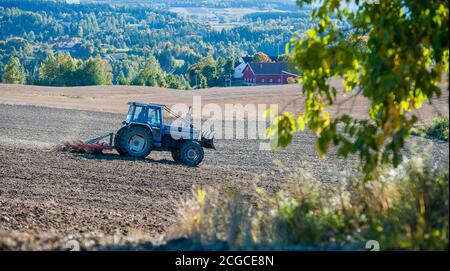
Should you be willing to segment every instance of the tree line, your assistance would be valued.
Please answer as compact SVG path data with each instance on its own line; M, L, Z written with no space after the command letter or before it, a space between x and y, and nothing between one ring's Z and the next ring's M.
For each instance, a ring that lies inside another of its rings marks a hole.
M189 68L186 79L183 75L169 74L162 70L160 64L154 56L149 56L142 68L138 71L134 77L128 77L121 71L115 82L113 82L113 77L112 68L108 61L103 60L99 57L92 57L84 61L84 60L74 58L68 53L49 54L44 62L39 66L37 76L32 83L37 85L60 86L110 85L114 83L119 85L136 85L156 87L166 87L176 89L205 88L209 86L215 86L221 84L220 80L225 80L226 76L232 74L234 67L234 58L226 59L221 57L216 60L211 56L206 57ZM25 70L18 57L11 57L4 68L3 74L1 79L3 83L17 84L28 84Z
M248 19L245 24L229 29L216 30L208 24L184 18L155 5L132 4L111 6L97 3L83 3L79 5L71 5L61 2L35 0L2 0L0 4L0 79L11 57L18 58L24 71L26 84L43 84L40 74L41 67L53 53L54 57L59 53L70 53L71 57L78 60L77 70L81 70L89 59L101 59L110 70L112 84L141 84L169 86L182 89L191 87L224 85L226 77L230 75L230 61L247 54L252 55L260 51L272 56L284 51L284 46L296 30L309 28L305 11L297 17L289 16L263 17L259 20ZM66 84L85 84L66 78L52 81L54 85L60 82ZM71 43L77 44L75 49L60 47ZM146 76L149 71L156 72L154 76ZM149 63L154 63L157 67L149 69ZM163 79L146 80L150 77ZM210 65L216 65L211 72Z

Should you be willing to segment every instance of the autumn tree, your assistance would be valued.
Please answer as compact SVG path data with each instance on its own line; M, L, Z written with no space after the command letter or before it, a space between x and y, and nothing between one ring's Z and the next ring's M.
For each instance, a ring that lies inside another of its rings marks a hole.
M286 147L291 141L293 133L308 128L318 134L317 147L320 154L325 155L331 144L336 145L340 155L347 156L354 153L359 155L368 178L373 177L378 164L389 162L397 166L401 160L401 150L409 136L411 128L419 120L413 110L420 108L424 102L441 95L442 91L439 85L444 74L448 72L449 42L449 10L448 1L439 0L433 1L399 0L373 1L325 0L321 1L305 0L297 3L313 6L312 19L318 23L306 32L306 35L295 35L287 46L288 52L292 56L294 68L302 73L299 82L302 86L302 92L306 99L304 103L304 113L297 117L287 113L277 118L274 126L267 132L273 136L278 136L278 140L274 141L274 146ZM348 114L337 116L331 116L326 107L338 106L338 97L346 94L346 101L360 94L370 102L370 109L366 118L356 119ZM342 78L345 90L339 91L330 85L330 78ZM339 27L339 22L348 22L349 28ZM359 49L361 39L365 41L363 49Z
M256 53L253 57L252 61L254 62L263 63L269 62L273 62L271 58L266 54L262 52L257 52L259 53Z
M14 84L21 84L25 83L25 74L23 68L20 63L19 59L15 57L11 57L8 62L5 66L4 68L4 72L2 77L2 81L3 83Z

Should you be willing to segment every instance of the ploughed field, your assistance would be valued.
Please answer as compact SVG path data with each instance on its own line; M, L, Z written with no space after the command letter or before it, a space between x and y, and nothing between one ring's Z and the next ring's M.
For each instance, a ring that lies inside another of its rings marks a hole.
M166 232L176 217L176 209L180 198L189 196L194 186L220 186L225 184L237 187L244 192L255 184L271 192L276 192L291 173L279 165L293 165L300 171L307 170L324 183L331 185L341 179L342 175L349 174L356 165L357 158L341 159L332 152L325 158L319 158L315 150L315 137L312 133L306 132L294 138L294 143L289 148L272 153L259 148L261 141L245 139L219 140L215 142L217 150L205 150L205 159L199 167L191 168L175 163L168 152L152 152L146 160L135 160L121 157L115 152L100 156L57 152L56 146L65 140L82 139L117 131L121 126L124 114L98 112L19 105L0 105L0 249L43 249L52 248L52 242L64 247L63 241L76 236L98 236L123 238L127 236L141 236L138 238L155 238ZM440 142L434 146L438 157L448 156L448 144ZM54 241L43 242L46 238Z
M329 173L350 168L354 161L339 159L333 155L325 159L319 159L314 149L314 135L310 133L297 137L292 147L275 153L259 149L261 140L216 140L217 150L205 150L205 160L197 168L191 168L174 162L169 152L152 152L146 160L136 160L121 157L115 152L100 156L82 154L62 153L56 150L59 143L67 140L88 138L116 131L120 128L124 114L106 113L30 106L0 105L0 249L20 245L16 242L5 243L13 232L36 236L49 233L62 238L75 234L94 233L109 235L147 234L153 236L164 233L173 222L176 214L176 206L180 199L190 195L193 186L220 186L224 184L238 186L240 190L245 190L256 184L270 191L277 191L288 173L277 163L294 164L305 160L314 170L314 175L329 184L339 179Z

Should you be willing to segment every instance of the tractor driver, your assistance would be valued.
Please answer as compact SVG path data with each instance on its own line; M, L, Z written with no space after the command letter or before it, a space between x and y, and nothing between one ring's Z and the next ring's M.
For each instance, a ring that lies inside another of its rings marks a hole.
M149 108L148 113L148 121L150 124L154 124L156 121L156 110L152 108Z
M138 116L138 121L144 121L145 119L145 109L144 111L141 107L141 109Z

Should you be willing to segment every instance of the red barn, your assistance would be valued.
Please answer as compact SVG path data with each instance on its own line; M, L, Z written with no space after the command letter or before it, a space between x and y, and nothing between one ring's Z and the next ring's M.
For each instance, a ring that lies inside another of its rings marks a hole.
M244 79L247 84L256 85L284 84L288 84L288 77L295 77L298 75L288 72L288 65L286 62L266 63L260 63L252 62L247 64L243 71L243 75Z

